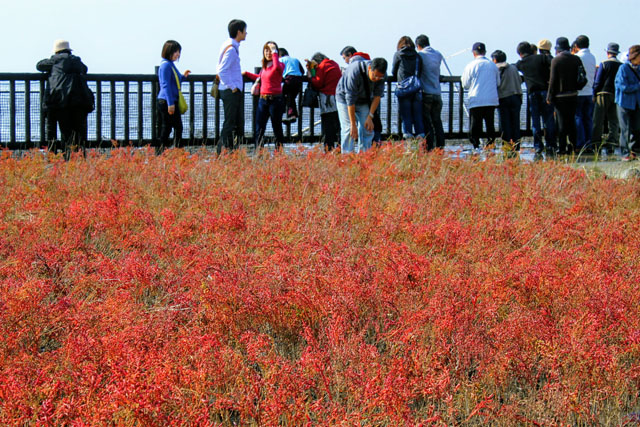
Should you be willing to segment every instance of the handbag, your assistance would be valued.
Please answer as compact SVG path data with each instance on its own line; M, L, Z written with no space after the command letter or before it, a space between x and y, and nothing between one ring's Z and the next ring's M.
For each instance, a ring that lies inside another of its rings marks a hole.
M302 107L315 108L319 108L319 92L314 89L309 83L305 89L303 94L302 103Z
M580 90L584 88L588 82L586 71L581 62L579 65L578 72L577 83L577 89Z
M416 69L415 74L408 77L397 83L396 88L396 96L401 97L406 97L415 94L421 90L421 84L418 75L418 70L420 58L418 56L416 59Z
M218 76L216 75L211 89L210 94L214 99L218 99L220 95L219 94L219 85L220 81Z
M258 77L254 83L251 88L251 95L255 96L259 96L260 95L261 85L260 77Z
M179 78L175 68L172 67L176 81L176 83L178 88L179 96L178 95L177 109L180 115L184 114L188 110L188 106L186 101L181 90L181 86Z

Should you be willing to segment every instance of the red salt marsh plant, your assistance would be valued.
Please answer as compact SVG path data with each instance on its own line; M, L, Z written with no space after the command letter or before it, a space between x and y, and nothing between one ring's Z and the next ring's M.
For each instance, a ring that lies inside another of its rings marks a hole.
M19 160L5 154L0 161L0 373L0 423L4 425L389 425L563 425L630 424L640 409L639 182L610 180L557 164L462 160L436 155L405 154L401 148L387 147L358 155L307 154L247 157L243 152L217 157L171 150L160 156L122 149L68 162L35 154Z

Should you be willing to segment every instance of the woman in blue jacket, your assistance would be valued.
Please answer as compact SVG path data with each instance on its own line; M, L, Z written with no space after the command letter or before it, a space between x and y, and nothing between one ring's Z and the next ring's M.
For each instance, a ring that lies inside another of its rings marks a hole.
M190 73L188 69L182 76L175 66L175 61L179 60L181 53L181 46L177 41L171 40L167 40L162 49L162 56L163 60L159 68L158 74L160 89L158 96L158 109L160 128L160 151L169 146L168 141L173 128L174 134L174 147L181 147L181 138L183 129L181 117L178 107L179 92L178 81L182 82Z
M619 67L615 80L615 101L618 106L618 114L620 126L620 144L621 152L625 161L635 159L639 150L640 140L640 72L639 68L640 62L640 45L634 45L629 50L629 60ZM631 140L632 133L635 136L633 144Z

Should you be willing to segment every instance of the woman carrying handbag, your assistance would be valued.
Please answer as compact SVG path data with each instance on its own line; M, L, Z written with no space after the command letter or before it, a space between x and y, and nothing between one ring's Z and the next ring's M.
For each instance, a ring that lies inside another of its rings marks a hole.
M187 106L181 91L180 84L191 72L187 69L182 75L177 69L174 63L179 60L181 53L181 46L177 41L171 40L167 40L164 45L161 53L163 60L159 68L158 75L160 90L158 96L158 110L160 130L160 140L158 151L160 152L169 146L169 137L173 129L174 135L174 147L182 147L182 134L183 128L181 116L186 110Z

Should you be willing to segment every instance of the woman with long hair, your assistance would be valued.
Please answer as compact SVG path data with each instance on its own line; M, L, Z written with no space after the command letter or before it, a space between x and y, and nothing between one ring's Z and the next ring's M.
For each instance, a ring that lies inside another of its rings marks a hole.
M397 93L398 99L400 116L402 120L403 130L403 137L406 139L415 137L424 138L425 134L422 116L422 104L421 89L411 94L401 95ZM414 42L407 36L402 36L397 45L397 50L394 56L392 66L392 73L399 83L413 76L419 79L422 68L422 61L416 50Z
M282 85L284 68L284 64L279 61L278 48L277 44L273 41L269 41L264 44L263 50L262 67L259 74L255 74L248 72L242 73L253 81L259 80L259 99L256 114L256 129L255 142L256 146L262 146L267 123L270 117L276 141L276 149L280 149L284 141L284 137L282 127L282 117L285 107L282 91Z
M160 128L160 151L169 146L168 142L172 129L174 132L174 147L181 147L183 129L181 117L178 106L180 92L179 81L180 83L191 73L188 69L181 75L174 63L179 60L181 53L181 46L176 40L167 40L163 46L161 54L163 60L159 68L158 75L160 90L158 96L158 112Z

